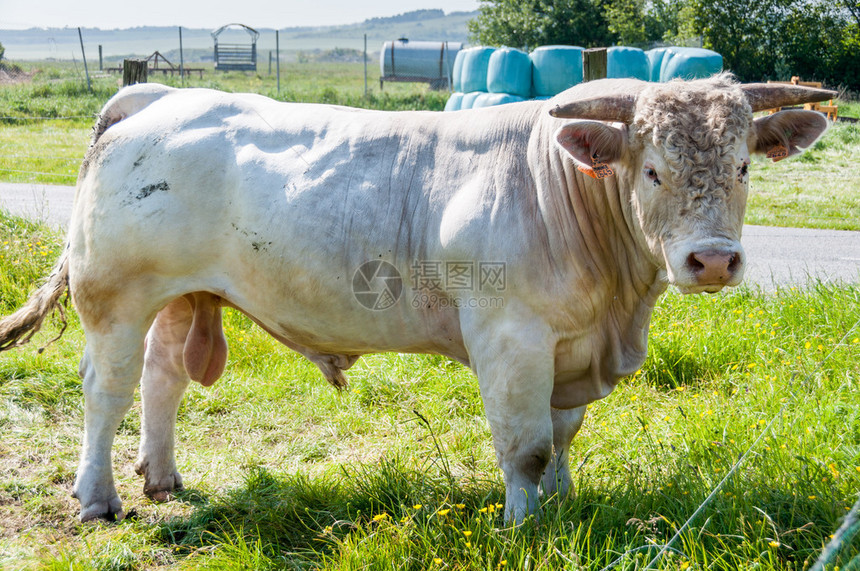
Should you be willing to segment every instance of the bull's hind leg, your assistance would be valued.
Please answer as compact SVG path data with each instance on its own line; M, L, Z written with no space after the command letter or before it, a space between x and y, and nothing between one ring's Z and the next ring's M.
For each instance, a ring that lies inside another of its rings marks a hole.
M172 492L182 489L182 479L176 468L174 449L174 441L177 413L183 394L192 378L204 385L211 385L223 372L227 356L227 345L222 331L220 299L208 293L199 292L174 300L159 312L148 334L141 386L143 413L141 442L135 470L145 476L144 493L155 501L167 501Z
M193 314L190 304L181 298L172 302L159 312L146 338L146 349L141 383L142 413L141 440L135 471L145 477L144 493L155 501L167 501L171 492L182 489L182 479L176 468L174 452L174 437L177 413L182 396L190 381L183 362L183 349L191 326Z
M81 313L86 331L87 345L80 369L83 380L84 406L84 431L81 456L75 482L73 495L81 501L81 521L101 518L112 520L121 514L122 506L114 485L111 456L111 452L115 434L123 417L132 404L134 392L140 378L143 360L144 342L148 321L128 322L119 321L99 327L86 327L85 313Z
M586 410L585 405L571 409L551 409L553 429L553 454L550 461L545 470L541 483L545 496L549 497L555 495L560 499L566 497L570 490L572 482L569 464L569 452L571 441L582 425Z

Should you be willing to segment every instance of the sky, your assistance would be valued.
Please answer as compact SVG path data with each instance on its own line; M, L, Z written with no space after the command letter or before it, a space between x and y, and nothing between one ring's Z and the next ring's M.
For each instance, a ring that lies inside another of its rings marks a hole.
M145 0L141 2L130 2L126 0L84 0L80 2L65 0L0 0L0 29L21 29L35 27L95 27L105 29L145 26L181 26L189 28L216 28L227 23L238 22L254 27L279 29L292 27L355 24L374 17L385 17L421 9L441 9L446 12L478 10L478 0L246 0L239 2L230 2L206 0Z

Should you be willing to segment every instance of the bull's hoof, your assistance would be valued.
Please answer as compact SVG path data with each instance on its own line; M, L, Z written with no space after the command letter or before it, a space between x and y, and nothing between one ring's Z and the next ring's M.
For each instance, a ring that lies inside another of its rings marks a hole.
M145 495L152 501L156 503L162 503L170 501L174 499L177 492L181 492L184 488L180 484L180 486L170 489L153 490L144 488Z
M182 482L182 478L178 473L174 473L154 481L147 476L144 487L144 494L151 500L156 503L163 503L172 500L177 492L181 492L184 488Z
M175 493L183 490L182 476L175 471L160 477L155 475L154 471L148 463L139 459L134 468L137 474L144 476L145 480L143 492L146 496L155 503L163 503L171 500L175 497Z
M80 518L82 523L103 521L109 523L114 523L123 519L123 515L121 504L117 498L116 502L98 502L86 507L82 507Z

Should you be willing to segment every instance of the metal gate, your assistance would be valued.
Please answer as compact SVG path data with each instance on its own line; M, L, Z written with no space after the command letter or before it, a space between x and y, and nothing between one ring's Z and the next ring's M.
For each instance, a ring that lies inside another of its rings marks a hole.
M233 70L244 71L257 71L257 57L256 42L259 36L259 32L242 24L233 23L223 26L211 33L214 40L214 55L215 69L225 71ZM243 28L251 38L250 44L230 43L219 43L219 37L227 28Z

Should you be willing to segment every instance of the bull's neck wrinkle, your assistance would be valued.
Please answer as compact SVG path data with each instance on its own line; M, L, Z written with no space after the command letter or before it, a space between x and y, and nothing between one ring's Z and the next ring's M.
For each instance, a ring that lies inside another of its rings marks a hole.
M578 171L572 161L545 137L539 155L542 159L538 188L538 200L546 226L548 239L554 266L564 274L586 270L592 283L616 291L632 285L641 300L651 307L654 302L652 287L658 279L658 272L651 260L650 253L644 250L634 227L636 217L632 210L629 185L622 172L604 180L592 180Z

